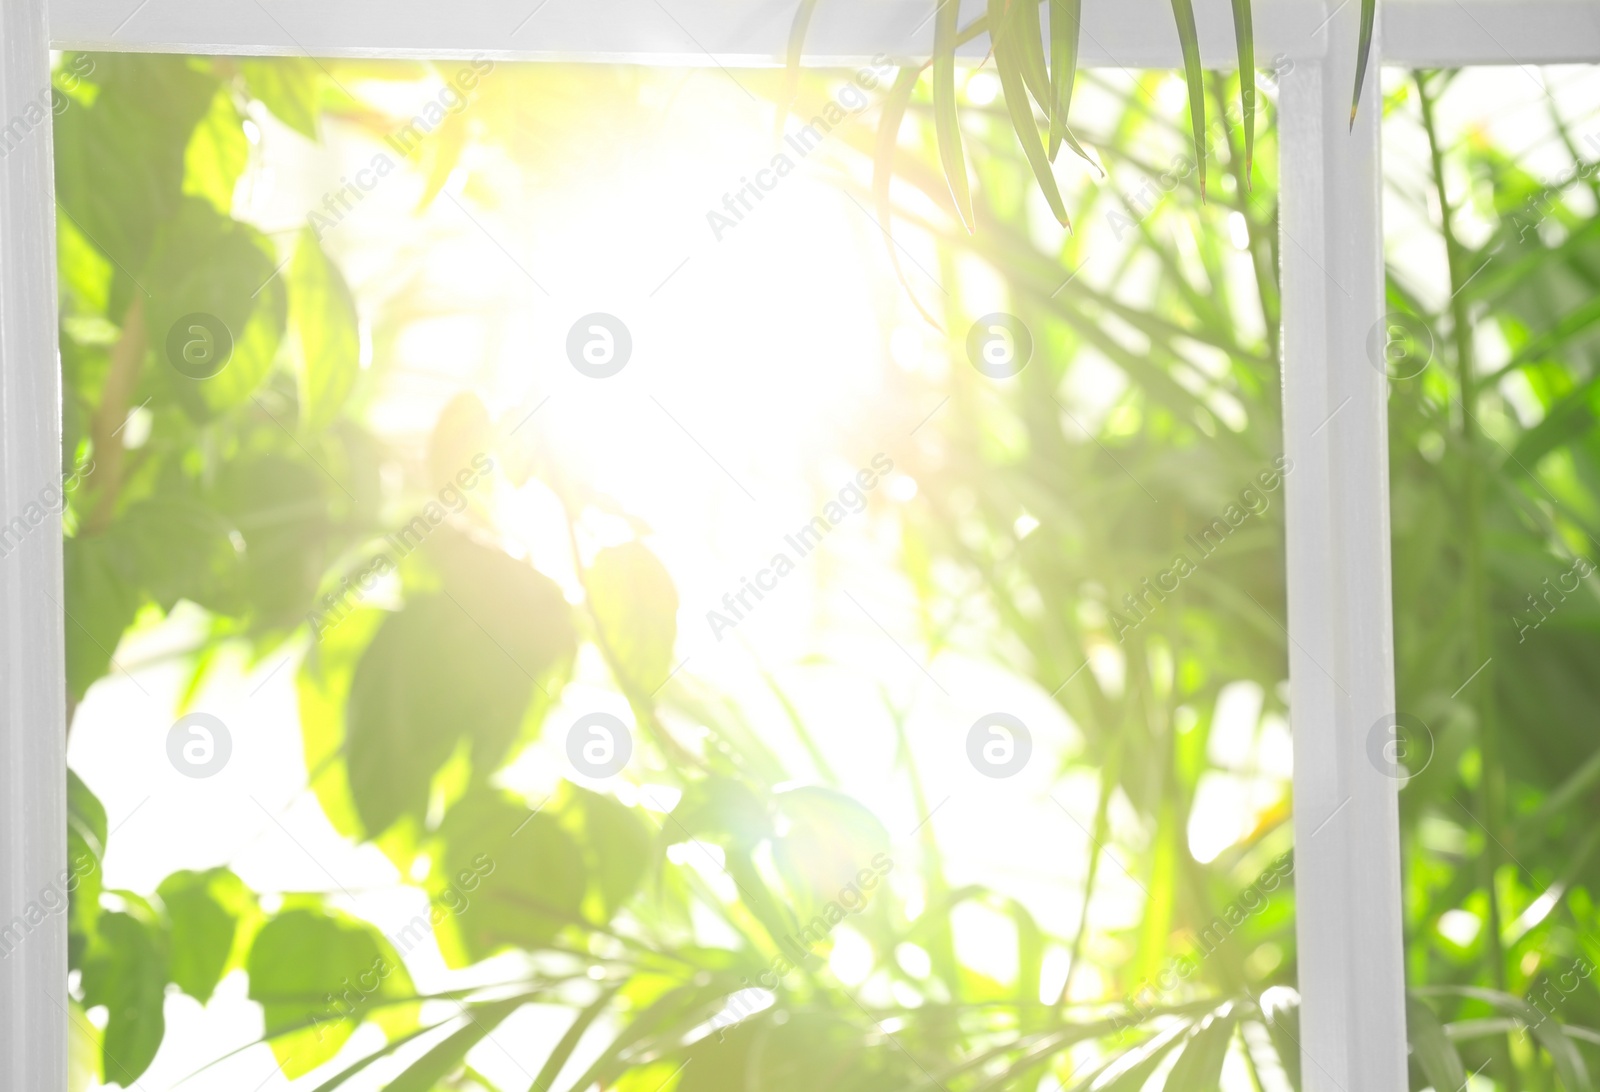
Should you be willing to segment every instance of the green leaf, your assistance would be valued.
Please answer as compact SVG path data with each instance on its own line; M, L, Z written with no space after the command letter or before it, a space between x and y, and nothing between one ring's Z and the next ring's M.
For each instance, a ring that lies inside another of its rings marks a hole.
M92 936L100 913L99 898L102 887L101 865L108 836L106 816L103 805L76 773L68 768L68 858L69 938L70 967L80 968L83 950Z
M126 912L103 913L83 967L82 988L86 1007L106 1006L107 1018L102 1041L102 1069L107 1079L131 1088L153 1061L165 1032L163 1001L168 974L164 937L158 936L154 928Z
M69 828L79 831L87 849L98 858L102 857L108 837L108 823L104 806L75 772L68 769L68 816Z
M67 1092L88 1092L92 1088L99 1088L104 1075L101 1064L103 1037L90 1021L77 1001L68 999L69 1015L67 1026Z
M610 655L630 690L641 696L654 694L666 682L672 671L679 599L672 578L658 558L643 544L636 541L599 551L584 577L590 605Z
M266 1031L286 1076L293 1080L333 1057L377 1001L409 997L414 993L408 975L390 945L369 926L316 909L296 908L284 912L265 924L255 937L248 956L249 998L263 1005Z
M151 294L147 312L151 350L180 402L195 419L202 421L245 403L268 375L278 349L286 322L286 295L272 246L257 230L220 215L208 202L191 195L158 234L143 282ZM190 315L210 315L225 328L232 351L211 378L195 379L177 369L169 354L169 341Z
M1118 1074L1107 1082L1094 1084L1094 1092L1140 1092L1163 1060L1182 1039L1185 1026L1181 1025L1171 1031L1163 1032L1137 1046L1113 1062ZM1091 1077L1089 1081L1074 1087L1073 1092L1085 1092L1095 1077Z
M1262 1006L1263 1021L1268 1030L1276 1054L1289 1080L1291 1087L1297 1089L1301 1088L1301 1059L1299 1009L1297 1001L1294 1005L1282 1004L1276 1005L1266 1004Z
M107 318L116 266L99 250L69 215L57 216L57 257L60 283L62 291L62 313L64 326L71 320L88 318L115 331L113 337L121 332ZM72 391L76 392L85 384L74 382L75 375L68 368L70 361L64 359L64 373Z
M1023 72L1025 62L1021 53L1015 21L1022 17L1020 9L1028 5L1016 5L1008 16L1006 0L989 0L989 20L997 70L999 74L1006 106L1024 153L1054 215L1063 226L1070 228L1070 220L1053 174L1028 95Z
M932 63L933 96L937 144L944 172L959 217L969 232L975 230L975 221L956 104L955 71L956 38L959 30L959 3L954 0L932 0L936 4L934 53Z
M504 760L536 696L541 710L548 704L557 673L570 663L576 646L570 610L558 586L524 563L464 539L447 538L429 545L445 576L439 594L415 595L402 611L387 617L354 672L347 704L346 760L354 803L368 835L378 835L405 814L420 820L426 815L432 778L464 738L470 740L473 767L486 775ZM419 516L418 534L428 531L428 522Z
M1251 0L1232 0L1241 90L1242 120L1244 131L1244 174L1248 183L1252 176L1256 119L1257 93Z
M235 614L241 606L238 583L242 559L233 539L234 529L228 520L196 499L177 494L152 496L133 505L114 526L109 536L126 555L133 571L139 573L143 592L168 612L179 600L187 600L221 614Z
M242 453L224 463L206 500L243 540L243 553L235 561L232 589L234 606L263 628L294 628L317 604L313 602L329 560L330 542L335 530L329 508L338 488L292 445L287 455L276 452ZM341 585L335 601L353 607L357 600Z
M1022 63L1022 71L1025 83L1041 110L1049 115L1054 100L1050 78L1046 63L1038 0L1013 0L1013 9L1008 27L1011 33L1016 35L1017 53Z
M530 1087L529 1092L548 1092L587 1031L607 1010L619 987L613 986L602 991L599 996L579 1013L549 1054ZM659 1086L652 1092L659 1092Z
M728 777L714 775L686 784L682 797L663 826L662 835L667 845L699 838L736 848L745 853L772 835L772 822L766 804L743 782Z
M1549 1054L1557 1075L1565 1092L1593 1092L1594 1087L1581 1053L1559 1023L1549 1018L1523 999L1497 990L1468 986L1451 986L1416 990L1417 993L1447 993L1484 1001L1524 1024Z
M219 88L213 96L209 110L196 126L185 150L183 192L203 198L225 217L232 214L234 194L238 180L249 160L249 142L243 127L243 119L228 88Z
M1078 63L1081 29L1081 0L1050 0L1052 104L1050 111L1049 158L1054 163L1063 140L1081 157L1092 162L1071 131L1069 124L1069 114Z
M120 543L103 536L79 535L64 541L67 682L72 696L81 700L92 683L106 674L123 632L132 623L143 600L133 583L128 557Z
M316 1087L312 1092L331 1092L335 1089L343 1087L350 1079L380 1060L391 1055L415 1041L437 1030L440 1025L420 1027L392 1038L381 1047L347 1066Z
M1369 62L1376 10L1376 0L1362 0L1355 82L1352 100L1350 125L1352 129L1356 115Z
M1467 1075L1460 1056L1431 1007L1421 1000L1408 996L1406 1008L1407 1030L1412 1054L1424 1075L1435 1090L1464 1089L1467 1082Z
M250 896L242 881L225 867L202 872L185 870L170 875L156 888L171 928L170 972L173 983L203 1004L208 1001L226 969L233 946L241 913L246 907Z
M474 962L508 947L536 949L548 943L561 930L580 921L587 877L580 847L555 818L502 793L481 789L462 798L446 815L439 832L443 845L435 881L440 887L467 872L479 877L476 890L466 892L446 922L459 938L462 952Z
M560 812L563 822L582 847L597 906L596 920L609 921L640 887L651 866L651 854L654 841L650 827L637 810L625 806L613 798L566 782L562 788L566 798Z
M314 632L316 642L308 651L296 679L304 763L311 776L311 787L324 814L339 834L357 841L366 833L354 802L346 767L338 761L346 747L346 707L354 671L381 622L391 615L377 608L358 608L324 620Z
M883 230L885 250L900 286L925 320L936 329L941 326L916 296L906 276L900 253L891 232L894 221L894 212L891 194L900 129L921 74L915 66L907 66L898 70L896 80L885 98L878 130L874 156L873 189L878 222Z
M1220 1084L1222 1069L1238 1020L1232 1012L1213 1013L1191 1034L1163 1086L1173 1092L1216 1092Z
M711 1017L730 991L727 983L714 980L701 984L671 988L661 993L634 1014L601 1055L578 1079L567 1087L567 1092L584 1092L599 1082L606 1085L632 1066L621 1058L635 1045L660 1032L681 1034ZM682 1070L684 1075L677 1089L689 1089L696 1066L692 1059ZM715 1075L707 1073L710 1084L701 1087L726 1089L738 1086L727 1083L717 1084ZM757 1079L751 1086L767 1092L776 1092L771 1083ZM696 1049L718 1042L718 1036L710 1035L697 1041ZM748 1080L749 1074L747 1069L741 1076ZM713 1067L701 1066L701 1073Z
M352 797L367 836L376 837L406 814L420 820L426 816L432 780L468 730L487 729L504 737L520 722L532 685L486 638L457 604L444 596L417 596L401 611L387 617L356 667L347 700L345 756Z
M465 1055L517 1010L527 1003L523 997L502 1001L466 1006L462 1010L468 1021L438 1043L385 1085L386 1092L432 1092L442 1081L463 1064Z
M189 58L123 54L96 54L94 75L99 91L92 105L65 110L54 122L57 196L62 208L92 243L119 267L123 303L113 308L120 315L135 278L141 280L158 228L178 211L183 185L186 150L191 131L211 107L217 86L215 79Z
M291 282L289 318L295 335L300 420L303 430L319 432L336 422L360 371L360 334L355 300L339 271L324 252L310 228L301 231L289 271Z
M845 1012L792 1010L781 1023L773 1020L769 1011L747 1017L735 1025L700 1038L690 1045L676 1092L730 1092L735 1089L765 1092L854 1092L917 1089L921 1092L938 1092L942 1085L931 1080L918 1056L938 1047L907 1045L900 1034L894 1037L905 1049L864 1042L859 1029ZM1020 1082L1007 1087L1007 1092L1032 1087Z
M238 62L248 93L261 102L280 120L312 141L320 140L317 123L323 77L319 68L310 59L290 58L244 59Z
M1203 70L1199 52L1198 34L1191 0L1171 0L1177 25L1184 62L1189 101L1191 122L1201 198L1205 200L1207 173L1205 96L1203 82Z

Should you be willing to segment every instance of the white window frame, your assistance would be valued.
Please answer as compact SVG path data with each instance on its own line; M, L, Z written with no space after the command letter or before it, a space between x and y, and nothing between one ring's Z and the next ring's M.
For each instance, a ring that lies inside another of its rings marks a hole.
M1385 378L1369 361L1366 339L1382 314L1381 165L1376 67L1600 62L1600 7L1587 0L1382 0L1363 109L1352 127L1349 116L1360 0L1256 0L1257 57L1290 59L1279 102L1285 448L1297 469L1286 482L1289 657L1292 692L1298 951L1305 1092L1404 1092L1406 1068L1397 785L1366 758L1368 730L1394 711ZM422 0L0 0L0 127L24 113L49 87L50 49L412 58L483 55L506 60L580 60L729 66L780 63L797 0L478 0L450 5ZM0 926L14 918L61 874L66 858L64 621L61 533L47 520L0 564ZM0 158L0 513L17 514L60 474L61 448L52 147L47 127ZM66 921L51 915L0 966L0 1092L62 1092L66 1087ZM860 63L875 54L924 59L931 48L931 0L823 0L808 41L808 64ZM1086 0L1082 64L1100 67L1181 68L1169 0ZM1230 68L1234 49L1228 0L1198 0L1202 55L1208 67Z

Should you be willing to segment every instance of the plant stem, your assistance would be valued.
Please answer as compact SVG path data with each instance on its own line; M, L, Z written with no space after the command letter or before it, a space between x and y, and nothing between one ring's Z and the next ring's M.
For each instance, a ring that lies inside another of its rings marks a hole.
M1413 76L1429 146L1433 180L1440 208L1441 230L1446 245L1451 295L1450 308L1461 413L1459 425L1461 446L1465 456L1462 492L1466 612L1469 626L1467 672L1481 672L1477 680L1480 771L1475 801L1487 836L1479 868L1489 910L1486 941L1495 988L1507 991L1506 955L1503 944L1503 911L1496 885L1504 827L1504 775L1498 731L1489 618L1491 608L1484 551L1484 489L1481 432L1475 412L1479 387L1475 371L1469 302L1460 294L1466 269L1465 254L1454 229L1454 211L1448 196L1443 159L1434 118L1434 101L1422 72ZM1507 1088L1515 1085L1514 1048L1508 1033L1503 1065L1497 1067Z

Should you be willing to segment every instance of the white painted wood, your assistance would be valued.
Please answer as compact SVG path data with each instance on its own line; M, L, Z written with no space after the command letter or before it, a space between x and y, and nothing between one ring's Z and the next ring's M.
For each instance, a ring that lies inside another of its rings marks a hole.
M1369 357L1368 336L1381 319L1383 292L1380 147L1375 72L1369 72L1360 115L1349 125L1359 5L1352 3L1331 20L1325 60L1298 64L1281 82L1280 134L1284 440L1293 468L1286 478L1288 619L1294 766L1296 901L1304 1092L1404 1092L1407 1080L1397 783L1367 756L1372 724L1394 713L1386 412L1387 378Z
M1382 4L1385 63L1410 67L1448 67L1471 65L1590 63L1600 59L1600 5L1587 0L1442 0L1409 0Z
M368 57L464 56L480 52L497 59L625 60L635 63L767 65L783 57L797 0L493 0L447 5L428 0L109 0L54 0L51 12L52 41L58 48ZM1387 61L1403 65L1544 63L1600 59L1600 5L1583 0L1384 0ZM931 0L822 0L806 50L812 63L859 63L880 52L899 58L928 55L932 42ZM1098 67L1179 67L1181 59L1169 0L1092 0L1085 4L1082 63ZM1327 36L1313 33L1336 4L1319 0L1256 0L1257 58L1315 55ZM1232 67L1235 52L1229 0L1195 0L1204 61L1215 67ZM964 20L982 12L982 0L951 0L962 4ZM982 57L988 46L977 41L968 51Z
M61 399L56 334L56 281L49 72L45 0L3 0L0 4L0 229L0 1091L57 1092L65 1088L67 935L61 876L66 860L64 655L62 601L62 544L59 516L48 501L61 487ZM9 525L21 517L25 531Z
M221 3L191 0L55 0L51 21L57 47L331 56L430 57L484 53L497 59L625 60L631 63L771 65L783 59L798 0L491 0L446 7L429 0L264 0ZM881 52L893 57L927 56L931 49L933 0L822 0L806 40L809 60L859 63ZM1117 0L1084 4L1083 63L1097 66L1169 67L1181 64L1170 0ZM1257 28L1267 57L1274 42L1308 47L1320 15L1299 0L1258 0ZM1235 57L1230 0L1196 0L1206 59L1225 66ZM962 23L983 13L985 0L949 0L962 6ZM968 51L979 59L989 51L986 39L970 44Z

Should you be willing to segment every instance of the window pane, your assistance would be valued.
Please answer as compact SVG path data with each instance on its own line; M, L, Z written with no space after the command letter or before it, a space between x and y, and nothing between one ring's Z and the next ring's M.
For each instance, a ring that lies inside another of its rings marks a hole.
M900 98L893 68L807 73L776 135L784 72L66 55L57 77L69 570L77 856L73 1024L89 1068L161 1089L239 1047L188 1087L314 1087L375 1054L349 1087L375 1087L409 1069L419 1087L717 1089L1074 1087L1108 1064L1172 1065L1172 1087L1277 1087L1294 1068L1295 993L1282 512L1286 483L1278 379L1276 71L1264 71L1253 167L1246 164L1235 79L1208 79L1211 126L1197 161L1179 75L1083 73L1055 174L1076 231L1059 224L1021 147L992 68L957 71L976 232L961 225L941 164L927 79ZM874 185L883 146L896 170Z
M1588 1035L1600 1012L1592 983L1594 853L1593 668L1600 654L1592 580L1597 486L1593 399L1597 344L1592 316L1597 264L1594 171L1600 81L1591 68L1505 68L1388 75L1385 135L1390 312L1388 326L1398 740L1382 759L1401 780L1409 972L1413 988L1429 987L1424 1003L1449 1024L1466 1072L1483 1071L1472 1087L1570 1086L1579 1065L1595 1063Z

